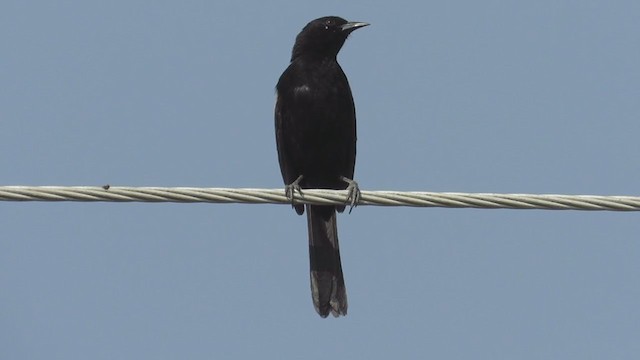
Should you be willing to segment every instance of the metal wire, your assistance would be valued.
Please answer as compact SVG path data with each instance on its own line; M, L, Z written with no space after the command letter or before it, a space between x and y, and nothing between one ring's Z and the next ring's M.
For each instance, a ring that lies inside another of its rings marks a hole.
M68 201L91 202L158 202L191 203L199 202L214 203L277 204L291 204L291 200L286 197L283 189L196 188L192 187L125 187L105 185L101 187L81 186L0 186L0 201ZM498 209L588 210L613 211L640 211L640 197L630 196L564 195L468 193L403 192L395 191L362 191L357 205L465 208ZM348 191L305 189L301 197L297 192L294 201L296 203L331 205L345 204Z

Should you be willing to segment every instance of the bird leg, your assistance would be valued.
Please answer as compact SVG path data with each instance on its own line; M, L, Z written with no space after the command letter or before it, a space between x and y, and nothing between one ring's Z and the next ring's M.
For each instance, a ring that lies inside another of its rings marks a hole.
M340 176L340 179L348 184L347 190L348 192L346 203L350 205L349 214L353 209L353 208L357 206L360 199L361 193L357 182L351 179L347 178L343 176Z
M300 175L298 178L291 183L285 186L285 196L292 201L291 202L292 208L294 205L294 195L297 190L301 197L303 196L300 185L299 184L303 178L303 175Z

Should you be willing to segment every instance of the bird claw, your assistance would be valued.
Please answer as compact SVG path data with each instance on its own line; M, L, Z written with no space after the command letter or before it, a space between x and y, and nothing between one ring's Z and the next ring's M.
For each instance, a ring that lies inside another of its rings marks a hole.
M350 206L349 211L349 215L353 209L357 206L361 196L361 192L357 182L351 179L341 176L341 180L347 183L348 185L347 189L348 193L347 199L345 203Z
M301 195L299 196L303 197L303 194L301 188L299 184L302 179L303 179L303 175L300 175L297 179L292 182L291 184L285 185L285 194L286 198L291 200L291 204L293 208L294 204L294 199L295 193L296 191Z

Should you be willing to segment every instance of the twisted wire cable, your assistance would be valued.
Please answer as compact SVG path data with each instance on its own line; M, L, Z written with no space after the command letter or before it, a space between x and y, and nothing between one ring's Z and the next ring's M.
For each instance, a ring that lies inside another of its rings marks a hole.
M100 186L0 186L0 201L58 201L95 202L151 202L194 203L199 202L214 203L275 204L291 204L292 200L286 197L283 189L217 188L175 187L125 187L104 185ZM621 211L640 211L640 197L625 196L531 194L505 194L483 193L372 191L362 191L357 205L382 206L436 207L455 208L504 209L582 210ZM346 190L332 190L304 189L301 196L297 191L293 202L306 204L331 205L345 204L348 194Z

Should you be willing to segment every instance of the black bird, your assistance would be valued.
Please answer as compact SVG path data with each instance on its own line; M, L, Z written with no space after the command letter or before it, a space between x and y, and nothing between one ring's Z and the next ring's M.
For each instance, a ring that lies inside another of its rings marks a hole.
M277 95L275 110L275 124L278 158L287 196L293 200L296 190L301 194L301 189L316 188L349 190L349 200L352 207L356 204L359 193L357 183L353 180L356 152L356 122L354 102L348 81L336 58L339 51L350 33L369 24L362 22L349 22L339 17L331 16L317 19L308 23L298 35L292 52L291 63L281 76L276 87ZM315 310L324 318L331 312L335 317L347 314L347 298L340 258L335 211L343 212L346 206L328 206L306 205L309 241L311 290ZM305 212L305 206L298 204L293 206L300 216Z

